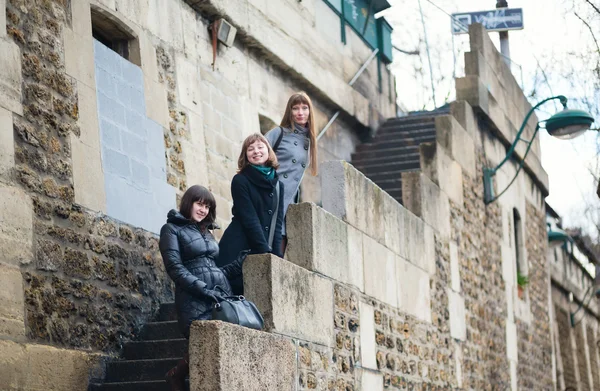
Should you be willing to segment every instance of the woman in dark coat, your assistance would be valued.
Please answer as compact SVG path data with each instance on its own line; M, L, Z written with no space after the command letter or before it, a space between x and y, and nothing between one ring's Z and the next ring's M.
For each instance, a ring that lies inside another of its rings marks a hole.
M232 180L231 189L233 203L232 212L233 216L231 224L229 225L219 243L220 253L218 266L226 266L241 250L249 250L250 254L272 253L281 257L281 229L283 222L283 205L284 189L280 182L277 190L278 177L276 171L278 166L277 159L267 140L260 134L256 133L251 135L244 141L238 161L238 172ZM241 276L230 280L234 294L239 295L243 294L243 280ZM271 233L273 237L272 245L269 242ZM272 223L275 215L275 224Z
M219 254L219 247L210 230L215 228L214 222L216 218L216 203L213 195L204 187L196 185L189 188L182 197L180 211L172 210L167 214L167 222L161 229L159 245L166 271L175 284L175 300L180 328L185 337L189 339L189 329L193 320L210 320L213 302L232 294L228 279L240 275L244 256L235 255L230 259L238 258L223 268L216 267L215 261ZM185 389L185 378L189 371L188 355L167 373L166 377L173 391Z

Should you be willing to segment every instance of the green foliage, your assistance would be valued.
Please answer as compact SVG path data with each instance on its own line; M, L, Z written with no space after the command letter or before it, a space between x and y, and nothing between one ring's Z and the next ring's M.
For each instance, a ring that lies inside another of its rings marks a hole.
M528 276L522 275L518 270L517 273L517 283L520 287L524 288L529 283L529 279Z

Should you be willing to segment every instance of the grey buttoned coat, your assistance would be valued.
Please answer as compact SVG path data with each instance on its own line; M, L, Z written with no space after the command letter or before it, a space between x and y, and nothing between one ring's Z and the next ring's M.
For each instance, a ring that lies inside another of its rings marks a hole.
M278 127L271 129L265 136L271 145L274 146L283 128L284 134L276 152L277 157L280 165L277 171L280 181L284 186L284 200L283 204L284 218L284 223L282 229L282 234L286 236L285 221L285 215L290 204L294 202L294 198L297 193L306 170L309 164L309 155L310 141L308 135L308 129L295 124L293 131L287 128Z

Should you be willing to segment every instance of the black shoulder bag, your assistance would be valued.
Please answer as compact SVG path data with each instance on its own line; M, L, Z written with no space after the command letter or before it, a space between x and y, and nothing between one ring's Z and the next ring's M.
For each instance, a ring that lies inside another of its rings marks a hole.
M264 326L264 320L262 316L254 303L245 299L244 296L225 296L223 301L215 303L215 304L212 310L212 319L226 322L258 330L262 330Z
M279 146L282 140L284 132L283 128L280 125L280 131L281 131L275 143L272 148L275 153L276 153Z

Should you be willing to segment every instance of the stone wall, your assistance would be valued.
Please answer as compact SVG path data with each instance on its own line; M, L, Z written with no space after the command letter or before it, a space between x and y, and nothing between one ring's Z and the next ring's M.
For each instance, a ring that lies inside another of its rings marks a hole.
M551 298L553 306L550 318L556 355L553 363L555 380L559 389L566 389L570 387L581 390L595 390L600 388L600 379L598 375L600 371L600 314L597 299L584 300L585 295L589 288L593 286L593 279L580 263L582 255L576 247L577 258L571 254L559 243L554 243L548 250L547 255L549 266L549 275L551 279ZM571 322L571 316L583 304L583 308L574 316L575 327ZM573 301L569 300L572 294Z
M436 117L436 142L420 145L420 172L402 173L404 207L346 162L334 161L322 165L322 209L314 204L293 205L288 212L288 248L285 261L273 256L251 256L243 267L246 297L256 302L265 317L267 331L293 343L297 353L295 381L299 390L425 390L460 389L479 390L512 389L545 390L557 388L551 369L554 356L552 337L550 282L546 253L547 241L544 213L545 173L535 176L535 156L531 166L497 202L486 205L483 199L483 168L496 166L504 157L506 139L497 135L526 108L525 99L507 100L504 94L515 94L514 82L482 27L471 27L472 53L468 56L495 65L497 82L484 96L494 100L492 113L477 100L452 102L449 115ZM495 186L501 191L517 170L517 163L511 160L497 175ZM490 73L472 73L469 80L476 82L492 82ZM516 274L528 275L530 282L520 294ZM221 359L228 367L245 358L229 357ZM192 343L202 344L205 337L196 333ZM203 376L198 368L191 379ZM514 102L521 102L525 107L514 108Z
M214 70L208 26L216 15L208 10L199 12L182 0L171 2L116 2L112 0L0 0L0 211L0 324L1 354L0 382L12 390L40 389L42 382L50 389L71 390L86 383L90 369L106 354L117 353L122 343L135 337L140 325L152 318L159 303L172 300L172 288L157 250L157 233L168 210L191 184L207 185L217 197L219 222L224 229L231 219L230 180L235 172L238 149L245 136L259 130L259 114L278 123L290 93L306 89L314 98L317 127L321 129L335 110L342 109L342 115L321 142L321 159L348 159L361 134L395 112L394 93L378 90L377 67L384 64L373 63L359 81L360 93L346 84L371 51L356 37L350 37L351 48L335 42L302 49L312 61L287 64L274 60L287 57L279 44L259 49L254 43L274 34L284 38L293 26L283 23L280 11L304 25L306 33L316 35L315 0L299 3L281 0L247 27L231 49L220 45ZM98 30L106 36L117 34L127 47L122 59L98 42ZM344 67L335 67L321 87L314 76L329 65L333 54ZM312 177L306 181L306 199L320 200L320 182ZM383 87L391 85L391 76L384 71ZM27 377L19 367L33 368ZM294 36L289 43L301 41L305 36ZM264 5L252 2L254 12ZM226 8L230 13L238 9L236 4ZM62 362L53 372L51 362Z

